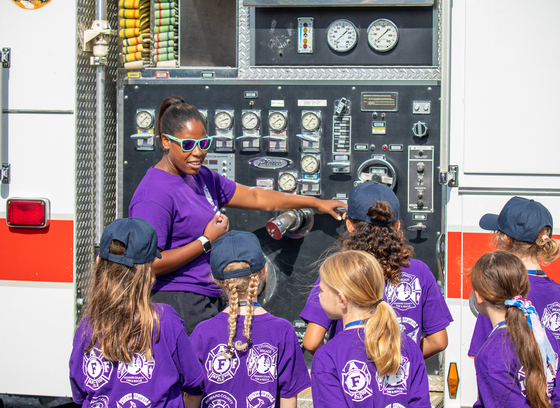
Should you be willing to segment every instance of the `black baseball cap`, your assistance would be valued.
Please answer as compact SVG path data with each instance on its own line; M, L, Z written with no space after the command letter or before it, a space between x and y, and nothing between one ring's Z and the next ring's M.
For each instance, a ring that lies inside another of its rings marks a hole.
M244 276L260 271L266 264L266 260L262 252L260 244L257 238L253 233L242 231L234 231L228 232L219 238L213 243L210 260L211 269L213 277L220 280ZM249 263L251 267L230 271L224 271L224 268L233 261L245 261Z
M391 188L384 184L374 181L367 181L353 188L349 195L347 216L355 220L361 220L376 225L387 225L398 221L400 204L398 199ZM392 214L392 218L390 222L382 222L371 218L366 214L370 208L376 201L386 202L390 207Z
M534 243L538 237L538 233L546 226L553 227L552 214L539 202L521 197L513 197L504 206L499 215L493 214L487 214L482 217L479 222L479 226L483 229L493 231L498 230L519 241Z
M151 261L156 257L161 258L161 255L157 248L157 233L154 227L146 221L137 217L131 217L129 218L117 219L107 226L103 232L101 239L99 253L99 258L132 267L136 264L142 264ZM124 255L117 255L109 252L112 240L116 240L122 242L125 247Z

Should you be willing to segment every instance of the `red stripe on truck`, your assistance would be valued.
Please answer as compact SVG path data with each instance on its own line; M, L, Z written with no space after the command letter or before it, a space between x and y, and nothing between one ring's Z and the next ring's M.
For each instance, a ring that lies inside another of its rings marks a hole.
M6 219L0 218L0 280L55 282L73 282L73 220L52 220L47 228L40 229L32 228L11 228L7 226Z

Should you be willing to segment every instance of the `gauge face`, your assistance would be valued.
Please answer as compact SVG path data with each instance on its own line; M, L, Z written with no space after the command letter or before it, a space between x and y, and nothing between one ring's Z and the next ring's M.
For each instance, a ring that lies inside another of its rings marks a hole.
M320 120L317 114L313 112L307 112L302 116L301 123L304 129L308 131L314 131L318 129L320 125Z
M270 114L268 121L269 121L269 126L272 130L276 131L280 131L284 129L286 126L286 118L282 113L278 112L273 112L275 113Z
M319 164L317 157L316 157L312 155L307 155L302 158L301 165L303 170L307 173L314 173L318 170Z
M259 125L259 119L258 115L254 112L245 112L242 116L241 120L243 128L244 128L248 130L252 130L256 129Z
M327 41L330 48L337 52L347 52L354 48L358 40L358 32L353 23L345 19L338 19L330 24L327 30Z
M367 31L368 44L369 44L371 48L379 52L386 52L394 48L398 42L399 36L398 28L396 26L393 22L387 19L378 19L371 23Z
M279 177L278 181L279 189L283 191L292 191L297 187L297 183L296 179L294 175L290 173L284 173Z
M151 113L147 111L141 111L137 113L136 117L136 121L138 128L145 129L152 127L154 119Z
M228 112L222 111L221 111L216 114L215 119L215 125L217 129L224 130L230 129L232 126L233 121L231 116Z

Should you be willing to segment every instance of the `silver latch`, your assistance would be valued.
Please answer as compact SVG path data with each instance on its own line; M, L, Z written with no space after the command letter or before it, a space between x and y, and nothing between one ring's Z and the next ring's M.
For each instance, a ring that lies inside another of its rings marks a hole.
M10 57L11 49L6 47L7 48L2 48L1 55L2 67L5 68L10 68Z
M450 187L457 187L458 185L458 178L459 170L457 165L450 165L448 171L449 172L440 172L438 177L440 185L446 185Z

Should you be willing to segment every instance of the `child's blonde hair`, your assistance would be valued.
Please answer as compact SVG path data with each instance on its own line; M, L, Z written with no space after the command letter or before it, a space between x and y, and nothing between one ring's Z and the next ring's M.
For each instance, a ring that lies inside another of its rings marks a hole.
M225 356L228 359L233 357L233 341L237 332L237 321L239 314L239 296L246 294L247 300L247 309L244 322L244 335L246 339L245 344L238 340L235 344L235 348L239 351L244 351L252 345L251 336L251 331L254 312L253 302L257 300L258 292L262 277L263 269L257 272L239 277L224 280L214 279L217 285L221 287L229 300L229 316L228 321L230 329L228 344ZM236 261L228 264L223 270L224 272L248 268L251 266L247 261Z
M521 258L528 257L532 259L537 259L546 265L551 263L558 258L560 250L559 249L559 241L555 239L551 238L552 230L550 226L545 226L538 234L534 243L524 242L513 238L498 230L494 232L494 244L500 249L515 254Z
M99 347L105 359L114 362L121 361L131 363L135 353L143 353L148 360L153 359L153 347L152 342L154 327L156 328L156 342L159 338L159 317L150 301L151 291L155 282L155 277L152 271L152 261L130 267L122 264L99 258L94 267L94 277L90 290L91 295L87 304L87 312L84 318L92 329L91 340L84 352L88 353L94 348ZM112 240L109 251L112 254L121 255L125 254L125 247L123 243L117 240Z
M397 317L392 307L382 300L385 283L383 270L377 260L370 254L362 251L348 250L328 257L323 263L320 269L321 280L334 292L342 294L359 308L372 314L365 323L365 344L367 356L372 360L376 367L379 377L387 374L394 375L398 372L401 362L401 332Z

